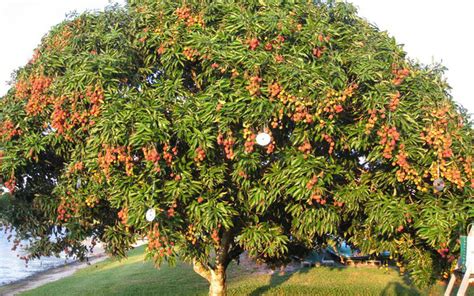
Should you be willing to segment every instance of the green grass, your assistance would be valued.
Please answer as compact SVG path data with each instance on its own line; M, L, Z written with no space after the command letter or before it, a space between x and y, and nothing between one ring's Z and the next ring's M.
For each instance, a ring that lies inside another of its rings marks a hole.
M331 268L327 267L305 268L293 273L282 276L278 275L259 275L241 266L231 265L228 270L228 295L235 295L442 295L444 287L436 286L427 290L420 291L406 284L395 270L384 271L377 268L364 267L354 268ZM181 263L174 267L170 267L165 264L159 269L154 268L151 263L143 261L143 246L130 252L128 258L122 261L118 261L110 259L78 271L74 275L21 294L22 295L133 295L208 295L208 285L206 281L192 271L191 266Z

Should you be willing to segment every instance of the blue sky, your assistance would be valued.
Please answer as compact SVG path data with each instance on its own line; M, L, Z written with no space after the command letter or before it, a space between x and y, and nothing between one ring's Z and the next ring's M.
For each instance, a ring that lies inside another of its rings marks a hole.
M471 56L474 52L474 43L471 31L474 26L474 18L470 15L474 9L474 2L467 0L453 0L449 1L439 0L393 0L389 1L373 0L351 0L359 9L360 15L395 37L399 43L404 44L410 58L418 60L425 64L440 62L449 69L446 74L447 79L452 88L451 94L456 101L468 109L470 113L474 113L474 96L471 87L471 78L474 67L474 60ZM3 43L0 47L0 95L4 94L8 88L6 82L14 70L24 64L31 58L33 49L39 44L42 37L54 25L62 21L67 13L75 10L81 12L87 9L102 9L108 4L110 0L0 0L0 39ZM119 0L122 4L125 0Z

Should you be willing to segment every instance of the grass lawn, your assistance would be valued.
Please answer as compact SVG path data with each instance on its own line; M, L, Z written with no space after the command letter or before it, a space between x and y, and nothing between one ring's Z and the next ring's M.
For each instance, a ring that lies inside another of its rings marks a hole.
M281 276L276 273L272 275L255 274L241 266L234 264L228 268L228 295L235 295L442 295L445 287L437 286L421 291L407 285L395 270L386 271L376 268L367 267L349 268L333 268L327 267L305 268L294 273ZM179 264L175 267L169 267L165 264L159 269L154 268L150 262L143 262L143 256L144 246L130 252L128 258L122 261L118 261L110 259L78 271L74 275L21 294L22 295L128 295L208 295L208 285L206 281L196 274L189 265Z

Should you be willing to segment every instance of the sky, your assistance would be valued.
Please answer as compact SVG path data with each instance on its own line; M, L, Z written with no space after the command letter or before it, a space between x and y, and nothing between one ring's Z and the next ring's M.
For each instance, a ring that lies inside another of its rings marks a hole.
M27 63L31 58L34 50L39 44L43 36L55 25L64 20L67 14L74 11L83 12L86 10L102 10L109 4L109 0L0 0L0 96L5 94L9 87L6 82L10 80L12 72ZM115 2L124 3L124 0L113 1Z
M395 37L398 43L403 44L408 56L425 64L431 64L440 62L449 69L445 75L452 88L451 93L455 101L465 107L470 113L474 113L474 96L471 90L471 72L474 68L474 40L471 40L474 26L474 19L470 16L474 8L474 2L469 0L348 0L359 8L359 14L384 31L388 31L390 35ZM85 10L103 9L110 0L0 0L0 96L6 93L8 86L6 82L10 80L11 73L20 66L26 64L31 57L33 50L52 26L62 21L67 13L74 11L81 12ZM113 1L123 4L124 0Z
M359 8L359 15L365 18L382 30L387 32L396 39L399 44L404 44L404 48L407 52L409 57L425 64L440 63L449 69L444 75L452 88L451 93L454 100L463 106L472 114L474 113L474 93L472 89L474 65L474 41L472 31L474 27L474 19L472 15L474 8L474 1L468 0L355 0L351 2Z

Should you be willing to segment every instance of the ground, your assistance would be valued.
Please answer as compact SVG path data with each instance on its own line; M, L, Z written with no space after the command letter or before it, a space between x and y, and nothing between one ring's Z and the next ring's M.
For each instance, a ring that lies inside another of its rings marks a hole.
M390 268L386 270L373 267L317 267L300 269L294 272L281 275L277 272L273 274L263 273L261 269L255 266L233 264L228 269L228 295L235 295L442 295L445 287L439 285L420 291L406 283L406 279L400 276L396 270ZM176 267L170 267L165 264L159 269L154 268L151 263L143 261L144 246L131 251L127 259L120 261L109 259L80 270L71 276L26 292L20 295L74 295L207 295L208 287L207 282L195 273L189 265L180 262ZM468 295L474 295L473 287Z

